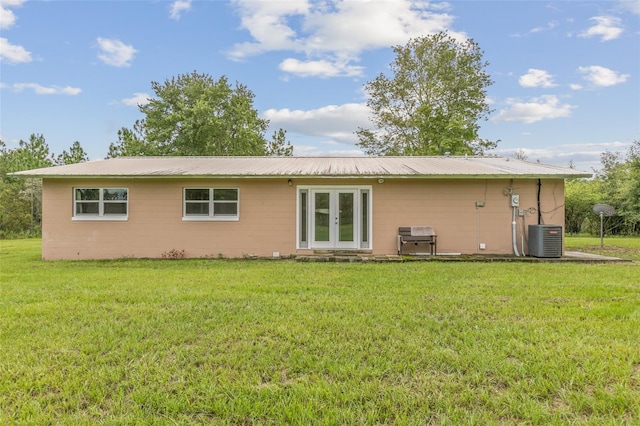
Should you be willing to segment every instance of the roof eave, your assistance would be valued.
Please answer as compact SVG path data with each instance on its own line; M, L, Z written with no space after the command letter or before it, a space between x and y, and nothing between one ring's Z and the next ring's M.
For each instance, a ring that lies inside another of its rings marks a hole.
M503 179L507 178L528 179L553 178L559 179L584 178L591 178L593 174L587 173L563 174L517 174L513 173L473 174L415 174L397 175L393 174L331 175L250 175L246 174L238 175L190 174L88 174L84 175L36 174L18 172L8 174L12 176L53 179L114 179L183 179L187 178L194 179L280 179L284 178L309 179L375 179L379 178L392 179Z

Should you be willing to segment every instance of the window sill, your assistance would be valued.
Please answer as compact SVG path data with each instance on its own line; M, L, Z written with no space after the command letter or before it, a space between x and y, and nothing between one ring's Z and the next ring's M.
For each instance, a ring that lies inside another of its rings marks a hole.
M86 215L88 216L73 216L72 221L86 222L87 221L97 222L112 221L118 221L120 222L124 221L128 221L128 216L92 216Z
M194 216L190 216L188 217L182 217L182 222L232 222L239 221L239 217L235 216L224 217L224 216L213 217L205 216L200 217Z

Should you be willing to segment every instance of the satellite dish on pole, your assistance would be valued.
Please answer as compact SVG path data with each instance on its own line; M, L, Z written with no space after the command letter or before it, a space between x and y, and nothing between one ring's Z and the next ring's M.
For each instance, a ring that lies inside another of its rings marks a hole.
M609 216L615 216L616 214L616 209L611 206L604 204L595 204L593 207L593 212L598 215Z
M616 216L616 209L611 206L604 204L595 204L592 209L594 213L600 216L600 245L603 249L603 236L604 232L603 225L603 220L604 216Z

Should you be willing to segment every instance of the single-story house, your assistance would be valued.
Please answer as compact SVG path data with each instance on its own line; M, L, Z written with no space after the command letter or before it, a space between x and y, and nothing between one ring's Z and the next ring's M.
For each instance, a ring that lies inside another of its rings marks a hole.
M557 225L561 235L564 228L564 179L591 176L573 169L498 157L443 156L435 157L125 157L18 172L14 175L43 178L42 258L46 259L159 258L170 253L184 253L184 257L271 257L312 254L317 251L358 252L379 255L403 253L474 253L528 255L528 225ZM428 244L400 243L399 228L405 228L406 235L434 235Z

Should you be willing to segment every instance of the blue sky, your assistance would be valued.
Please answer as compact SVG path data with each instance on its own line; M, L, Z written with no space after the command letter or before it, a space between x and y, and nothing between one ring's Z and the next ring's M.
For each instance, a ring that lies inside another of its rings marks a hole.
M434 2L402 0L172 1L56 1L0 0L0 138L11 148L34 133L43 134L52 151L58 154L78 140L93 160L106 157L109 144L117 140L117 130L143 118L136 106L152 96L151 83L194 71L243 83L254 92L256 110L271 122L271 130L286 129L296 155L361 155L354 132L359 127L369 127L364 84L386 70L394 58L391 46L404 44L411 38L445 30L458 38L472 37L482 49L494 82L488 92L493 111L489 120L481 123L480 137L501 141L493 154L510 156L522 149L531 161L574 166L587 171L598 166L601 151L625 151L640 135L640 1L462 1Z

